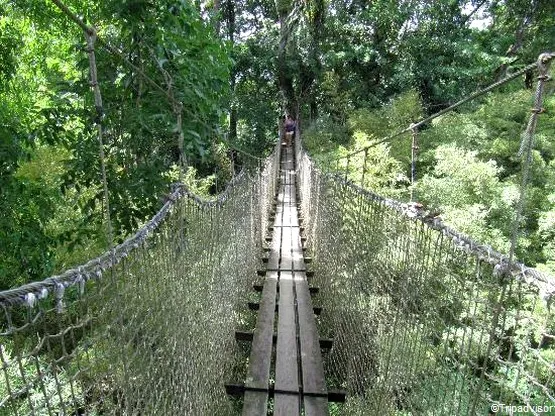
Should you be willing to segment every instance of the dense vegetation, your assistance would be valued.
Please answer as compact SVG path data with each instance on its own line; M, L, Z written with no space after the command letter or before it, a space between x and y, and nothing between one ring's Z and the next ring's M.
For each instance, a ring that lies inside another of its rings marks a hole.
M153 214L180 174L177 116L167 94L184 103L183 127L187 167L185 181L201 194L215 193L229 179L242 155L225 144L262 156L276 140L278 116L285 111L299 115L307 147L322 167L342 155L365 146L525 66L555 45L555 2L548 0L375 0L267 0L157 1L135 0L109 1L67 0L68 6L96 28L105 41L122 52L120 57L97 45L98 76L104 101L104 147L111 216L117 241L121 241ZM43 278L96 256L108 247L95 112L84 36L80 29L47 0L0 0L0 290ZM405 136L369 149L365 185L386 196L407 201L411 192L434 213L457 229L504 252L508 251L514 211L521 181L520 137L529 115L535 79L533 71L421 129L417 185L410 189L410 137ZM555 273L555 115L555 99L550 86L537 131L523 225L517 255L524 261ZM348 173L355 183L361 180L363 158L352 159ZM38 359L22 372L48 367ZM8 356L19 348L7 343L0 352ZM553 350L548 342L542 353L550 363ZM158 92L141 73L163 87L167 93ZM550 382L551 366L540 381ZM528 333L522 335L522 346L530 341ZM17 374L6 374L5 378L17 380Z
M0 111L1 140L0 156L1 164L0 179L2 188L0 238L3 249L0 255L0 289L44 277L101 253L106 247L102 210L102 187L93 97L90 93L88 64L83 33L49 1L9 2L0 4L1 51L0 92L3 105ZM98 76L104 101L105 151L112 220L119 239L128 234L160 207L160 197L168 192L168 184L177 179L178 150L176 116L170 102L137 73L142 71L184 103L185 148L190 168L187 177L195 178L195 169L207 177L219 164L229 174L221 146L217 146L215 138L229 99L228 79L231 62L226 46L202 20L196 6L187 2L156 2L155 6L147 2L72 2L71 7L77 11L87 10L86 19L94 24L105 40L122 51L123 56L135 66L128 66L117 56L97 47Z
M100 34L138 68L185 104L184 128L189 182L198 176L208 178L201 183L205 192L212 192L231 175L230 156L222 141L261 155L275 139L278 115L284 110L299 113L307 129L306 142L317 157L330 158L386 135L535 60L538 54L553 45L555 5L547 0L467 1L424 2L416 1L278 1L148 2L136 0L103 3L73 0L67 4L97 28ZM97 142L93 123L95 115L82 32L49 1L26 0L12 2L0 1L0 147L0 185L2 189L0 227L0 289L45 277L102 252L106 246ZM528 110L534 77L532 73L456 113L442 118L422 132L417 199L439 210L446 221L501 250L506 250L520 170L517 153ZM175 112L166 98L119 58L98 47L97 58L105 109L107 169L113 223L120 240L156 211L169 184L177 179L178 150ZM519 256L528 262L552 269L555 261L553 165L553 97L549 97L540 121L527 208L526 232L521 241ZM374 149L371 186L388 196L407 198L410 140L405 137Z

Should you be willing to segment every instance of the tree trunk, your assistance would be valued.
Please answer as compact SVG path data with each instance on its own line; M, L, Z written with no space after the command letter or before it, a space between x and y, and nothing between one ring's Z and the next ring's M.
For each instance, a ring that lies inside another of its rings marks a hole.
M509 48L506 53L506 57L513 58L510 63L502 63L494 72L496 82L507 76L507 71L509 66L520 59L519 54L524 44L526 32L533 23L539 4L539 0L532 0L530 6L525 11L515 32L513 44Z
M237 134L238 116L237 107L235 101L236 78L237 72L235 68L232 68L230 76L231 101L230 110L229 129L228 136L230 143L235 143L237 140ZM234 43L236 23L235 19L236 15L235 5L233 0L227 0L224 5L224 14L227 25L227 35L228 39L232 44Z
M311 120L316 119L318 115L318 111L316 99L316 91L315 84L321 81L322 63L320 59L321 51L321 44L323 36L323 31L326 15L326 2L323 0L313 0L311 3L312 10L308 13L311 17L309 20L309 31L311 36L310 45L308 68L309 73L307 78L306 91L303 95L306 95L309 103L310 111L309 115Z
M221 19L219 15L220 9L220 0L213 0L213 23L216 34L219 35L221 23Z
M285 110L288 114L294 114L298 106L293 82L294 76L289 69L287 63L287 47L289 42L290 32L290 27L287 20L292 17L293 9L293 2L284 0L276 0L276 8L279 16L280 32L280 39L278 47L277 64L277 77L280 90L284 104Z
M231 107L230 108L229 131L229 135L228 135L230 143L235 143L237 140L237 133L238 117L238 113L236 104L232 101ZM234 91L234 82L232 82L232 91Z
M315 97L311 97L310 104L310 117L309 121L311 122L317 119L318 117L318 106Z

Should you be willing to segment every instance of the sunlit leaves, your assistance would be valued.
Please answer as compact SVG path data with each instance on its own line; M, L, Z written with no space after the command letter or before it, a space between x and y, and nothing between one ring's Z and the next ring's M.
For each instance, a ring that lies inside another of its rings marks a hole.
M55 270L81 262L105 249L107 242L103 235L103 198L96 124L98 120L89 83L89 67L82 30L49 1L34 2L22 0L15 4L0 2L0 94L3 104L0 110L0 186L2 190L0 231L0 244L3 248L0 271L1 288L45 277ZM177 119L173 99L184 103L183 126L188 164L203 164L203 174L212 171L215 164L221 162L212 150L222 121L222 109L227 105L230 60L227 49L200 17L195 5L189 1L159 2L136 0L97 3L80 0L67 0L66 5L87 23L95 26L100 36L113 47L122 51L122 56L111 54L98 43L95 48L99 84L104 104L102 120L105 158L112 217L117 238L123 238L159 208L159 196L165 193L173 176L169 175L179 158ZM151 80L161 86L167 94L153 87Z

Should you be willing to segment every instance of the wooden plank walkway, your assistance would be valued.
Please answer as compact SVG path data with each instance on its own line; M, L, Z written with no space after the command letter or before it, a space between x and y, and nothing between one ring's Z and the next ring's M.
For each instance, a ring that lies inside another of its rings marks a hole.
M302 413L307 416L317 416L328 415L328 394L325 381L319 340L309 286L307 281L305 264L301 242L297 207L295 173L293 158L293 148L282 148L279 191L276 200L276 207L266 275L259 307L256 328L254 332L244 395L243 416L264 416L268 414L279 416L298 416ZM275 321L277 321L277 340L275 350L275 384L272 390L270 381ZM274 393L273 414L269 409L270 390Z

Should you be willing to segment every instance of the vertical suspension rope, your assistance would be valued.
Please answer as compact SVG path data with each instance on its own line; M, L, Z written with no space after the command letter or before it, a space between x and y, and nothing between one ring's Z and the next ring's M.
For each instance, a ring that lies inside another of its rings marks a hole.
M368 150L369 149L365 149L364 153L364 157L362 173L360 186L363 188L364 188L365 184L365 176L367 169Z
M180 178L180 183L184 183L184 178L185 172L187 165L186 157L184 151L184 135L182 123L183 104L180 102L174 106L174 111L176 115L177 122L178 142L179 156Z
M416 180L416 167L418 152L418 128L414 123L410 126L412 133L411 159L411 183L410 198L410 202L413 202L415 195L414 188Z
M512 268L520 230L520 224L522 217L522 213L525 202L529 173L532 160L532 152L534 135L537 123L538 115L543 112L543 93L545 82L550 79L548 72L550 63L554 56L553 54L541 54L538 59L537 64L539 72L538 81L534 102L534 106L525 131L522 138L520 149L518 155L523 157L522 176L519 197L512 229L511 244L509 254L508 262L494 271L494 275L497 275L500 283L500 289L492 305L492 315L484 361L481 365L481 369L479 381L473 393L473 399L471 407L471 413L475 413L478 403L479 396L482 391L488 365L491 358L490 356L495 344L495 338L505 311L504 303L506 298L507 286L509 282L507 278Z
M184 135L182 123L182 116L183 104L180 102L172 107L176 116L177 130L178 135L179 167L179 183L184 187L186 164L184 149ZM185 217L182 212L179 216L179 227L180 231L179 235L180 245L184 243L185 227Z
M537 63L539 74L537 78L538 80L534 102L534 106L531 110L531 114L525 131L522 138L520 149L518 155L523 157L522 178L521 182L519 199L517 205L512 231L511 244L509 253L508 270L510 270L513 262L518 242L518 236L520 229L520 223L522 219L522 212L524 207L530 167L532 160L532 150L534 143L534 135L536 128L538 116L544 111L543 106L543 93L546 82L551 80L548 73L551 62L555 56L553 53L543 53L538 58Z
M230 173L232 178L234 178L236 174L235 172L236 168L235 165L236 163L235 158L236 160L236 155L233 149L231 149L229 150L230 154Z
M101 169L103 188L107 232L109 248L113 250L114 244L113 227L112 227L107 179L103 138L103 129L102 122L104 114L101 91L98 82L96 60L94 47L96 39L96 32L94 28L87 28L84 32L86 38L87 44L86 50L88 54L90 73L90 84L93 89L96 113L95 123L97 127L97 134L99 145L99 154Z

